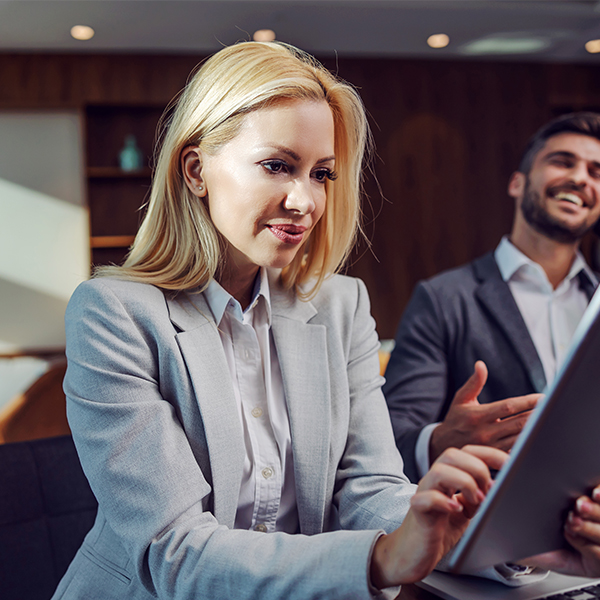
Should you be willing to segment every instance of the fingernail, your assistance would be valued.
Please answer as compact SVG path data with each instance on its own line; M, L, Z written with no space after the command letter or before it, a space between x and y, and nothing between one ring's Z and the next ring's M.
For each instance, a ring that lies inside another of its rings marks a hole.
M573 512L569 512L566 525L567 526L572 529L575 530L583 523L582 519L574 514Z
M483 501L485 498L485 494L479 489L477 489L476 494L477 499L479 503L483 502Z
M578 512L583 514L584 513L588 512L591 510L591 506L589 502L585 499L583 498L579 498L576 502L576 507Z
M600 502L600 487L597 487L593 490L592 495L592 499L596 502Z

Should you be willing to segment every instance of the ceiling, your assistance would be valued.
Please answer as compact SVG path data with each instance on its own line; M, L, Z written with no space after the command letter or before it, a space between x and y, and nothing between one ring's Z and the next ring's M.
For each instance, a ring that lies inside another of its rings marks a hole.
M595 0L239 0L0 0L0 51L175 53L208 53L239 40L250 39L256 29L270 28L276 32L277 39L291 43L320 56L372 56L442 58L476 58L510 60L600 63L600 54L588 54L583 45L590 39L600 38L600 2ZM97 33L87 42L73 40L68 32L73 25L90 25ZM441 49L431 49L425 44L429 35L446 32L450 37L450 45Z

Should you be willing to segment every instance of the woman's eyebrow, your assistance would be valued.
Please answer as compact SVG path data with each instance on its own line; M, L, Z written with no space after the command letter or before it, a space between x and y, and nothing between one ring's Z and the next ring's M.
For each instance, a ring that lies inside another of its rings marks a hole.
M331 156L320 159L316 162L316 164L320 164L330 162L335 161L335 155L331 155Z
M301 161L301 157L294 151L288 147L276 144L269 144L270 147L281 152L282 153L287 155L291 158L297 162ZM335 155L327 156L316 161L316 164L320 164L336 160L335 159Z
M300 156L295 152L289 148L281 145L275 144L269 144L269 148L270 147L282 153L287 155L296 161L300 161Z

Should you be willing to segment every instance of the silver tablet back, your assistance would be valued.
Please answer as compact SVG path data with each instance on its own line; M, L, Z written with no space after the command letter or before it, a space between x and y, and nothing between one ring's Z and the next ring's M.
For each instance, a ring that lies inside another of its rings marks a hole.
M499 473L494 485L457 546L450 561L450 568L455 572L470 572L496 564L513 561L540 553L564 547L563 525L567 514L575 499L600 483L600 295L596 292L577 329L567 358L555 381L528 421L512 450L510 459Z

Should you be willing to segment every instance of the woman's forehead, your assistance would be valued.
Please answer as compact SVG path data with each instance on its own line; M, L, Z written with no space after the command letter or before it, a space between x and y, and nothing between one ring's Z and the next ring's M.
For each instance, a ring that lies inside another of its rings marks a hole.
M307 100L303 99L299 100L283 100L275 104L260 108L247 114L244 118L237 135L221 150L225 150L228 146L247 145L258 148L267 146L288 148L293 151L297 148L307 152L319 154L319 158L332 156L334 152L334 124L332 111L326 101Z

